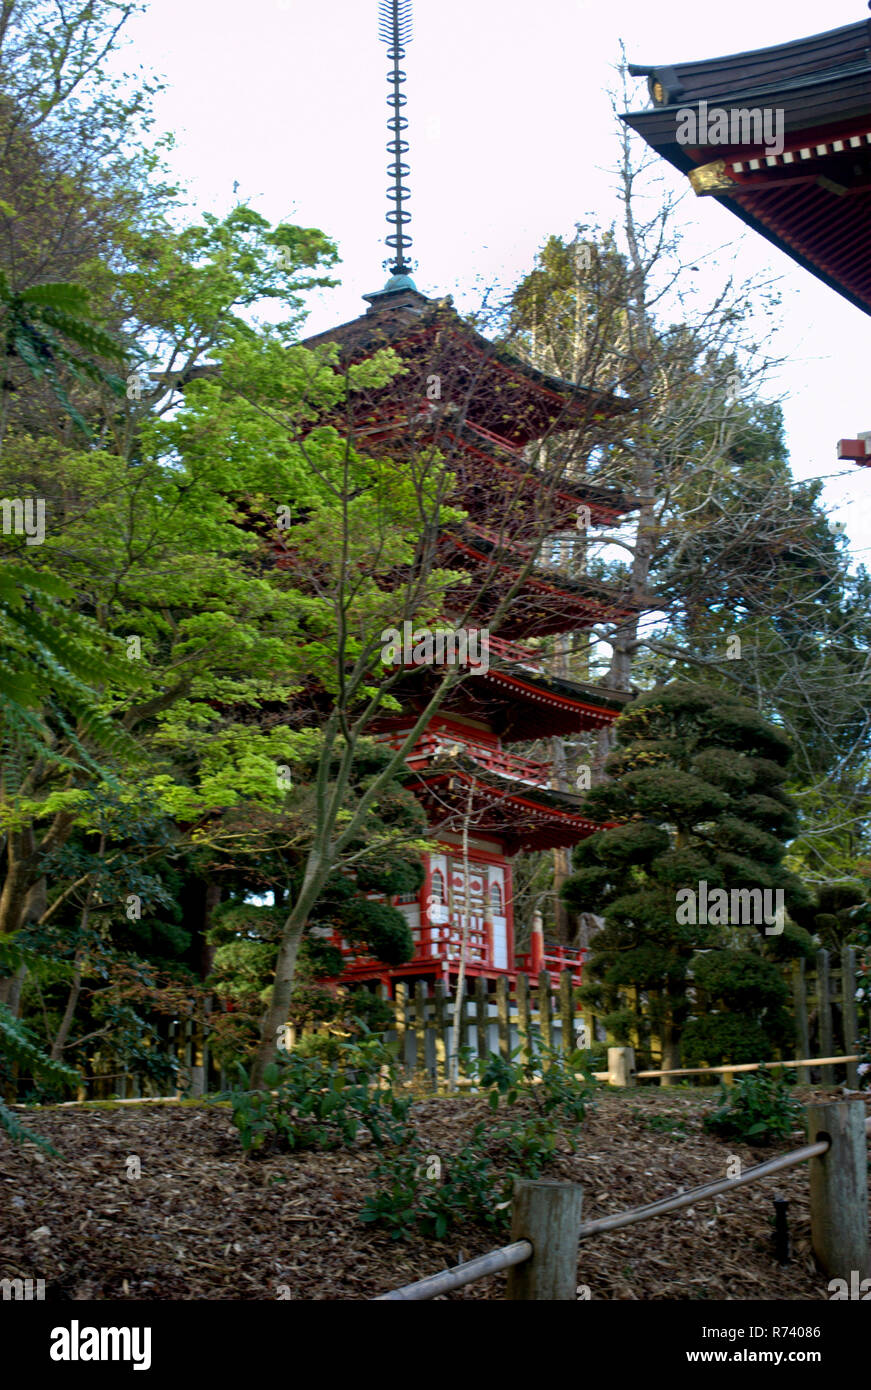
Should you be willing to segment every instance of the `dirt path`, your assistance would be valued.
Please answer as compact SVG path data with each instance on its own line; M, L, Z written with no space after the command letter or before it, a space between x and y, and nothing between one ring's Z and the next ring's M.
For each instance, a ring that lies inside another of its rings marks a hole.
M359 1209L370 1187L371 1150L243 1160L226 1107L170 1104L43 1110L26 1120L63 1152L63 1162L0 1138L0 1278L44 1278L47 1299L246 1300L290 1297L303 1300L365 1299L498 1245L491 1234L471 1230L438 1243L417 1238L399 1243L359 1222ZM807 1164L689 1209L582 1243L578 1279L596 1300L827 1299L826 1281L815 1269L810 1255ZM586 1121L578 1154L562 1154L547 1173L583 1182L585 1219L623 1210L725 1174L728 1155L737 1155L746 1166L794 1145L762 1150L722 1142L703 1133L700 1120L712 1102L697 1091L605 1093ZM433 1153L448 1154L461 1143L473 1123L488 1114L481 1101L433 1098L416 1110L421 1136ZM788 1196L793 1258L784 1271L773 1262L773 1196ZM501 1299L505 1276L492 1276L456 1297ZM142 1176L127 1178L130 1158L138 1158Z

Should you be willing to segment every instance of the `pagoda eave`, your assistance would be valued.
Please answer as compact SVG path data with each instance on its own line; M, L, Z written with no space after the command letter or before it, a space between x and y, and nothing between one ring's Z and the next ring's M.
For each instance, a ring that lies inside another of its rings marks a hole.
M865 252L871 236L871 21L864 21L782 45L701 62L630 70L647 76L654 107L621 118L657 152L688 177L696 193L711 196L791 258L864 312L871 313L871 262ZM778 131L760 132L763 112L778 115ZM690 123L699 139L680 140ZM727 120L712 128L709 122L715 111Z
M609 726L632 698L632 694L549 675L542 669L530 669L521 656L505 665L500 649L511 647L492 636L489 642L489 668L477 670L458 683L443 706L443 714L458 713L485 721L504 742L531 741L546 736L568 736ZM443 675L443 667L409 665L407 695L404 681L393 690L399 700L407 698L411 708L419 709L432 691L434 681ZM378 722L381 729L400 728L407 722L407 715L395 715Z
M604 827L568 807L580 800L570 794L522 783L511 778L490 774L475 763L471 768L461 765L468 760L455 759L449 766L432 765L417 771L418 784L409 783L439 828L457 830L468 813L477 834L498 836L507 854L534 850L570 847ZM469 806L469 788L472 792L471 812Z
M418 368L423 389L415 392L419 400L426 400L426 381L434 375L443 376L443 399L462 402L464 414L473 414L518 448L554 429L568 430L635 410L635 402L603 390L584 387L547 374L511 354L507 347L493 344L462 321L456 311L444 301L429 301L415 293L414 300L387 310L375 305L357 320L305 340L302 345L310 349L336 342L346 360L361 361L387 346L398 350L412 373ZM409 397L409 378L407 374L386 385L378 396L383 404Z

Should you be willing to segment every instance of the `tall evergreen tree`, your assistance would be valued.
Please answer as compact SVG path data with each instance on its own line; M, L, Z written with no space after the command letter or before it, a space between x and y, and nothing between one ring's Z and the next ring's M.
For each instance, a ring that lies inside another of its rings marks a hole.
M579 844L574 853L575 871L562 890L571 909L602 912L606 925L592 940L585 995L619 1038L634 1038L645 1054L655 1033L662 1041L662 1067L679 1067L681 1036L695 1006L691 987L697 952L728 952L719 971L703 965L701 973L725 1014L755 1016L754 1050L774 1046L782 1019L776 1015L779 993L762 954L800 949L803 933L769 913L755 924L735 920L762 906L765 899L736 896L743 890L783 894L783 907L801 906L811 899L800 881L782 865L787 845L797 828L793 804L784 789L791 749L784 733L728 692L676 682L635 699L616 723L617 745L605 764L611 780L591 789L585 799L584 812L610 825ZM746 990L731 974L744 971Z

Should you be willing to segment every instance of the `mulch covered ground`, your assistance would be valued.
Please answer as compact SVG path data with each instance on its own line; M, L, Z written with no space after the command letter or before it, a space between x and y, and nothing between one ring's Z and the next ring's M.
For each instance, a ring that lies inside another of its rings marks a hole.
M226 1106L170 1103L50 1109L27 1114L26 1121L63 1152L62 1161L0 1138L0 1278L44 1278L47 1300L250 1300L286 1297L303 1300L366 1299L499 1245L491 1233L467 1229L440 1242L419 1238L398 1242L358 1221L374 1156L365 1141L354 1151L244 1159ZM810 1254L807 1163L668 1216L582 1242L578 1277L593 1299L626 1300L768 1299L826 1300L826 1280L815 1268ZM723 1175L730 1154L747 1166L804 1142L803 1138L766 1150L720 1141L702 1132L702 1116L712 1108L711 1092L642 1090L604 1093L586 1121L578 1154L562 1153L547 1173L584 1184L584 1219L613 1214ZM416 1107L420 1132L429 1151L447 1155L462 1144L475 1121L491 1113L476 1099L433 1098ZM787 1196L793 1256L785 1270L774 1263L772 1197ZM506 1276L494 1275L453 1296L459 1298L502 1299ZM141 1178L129 1180L127 1159L140 1159ZM654 1116L670 1125L668 1133L650 1127ZM827 1096L806 1089L801 1099Z

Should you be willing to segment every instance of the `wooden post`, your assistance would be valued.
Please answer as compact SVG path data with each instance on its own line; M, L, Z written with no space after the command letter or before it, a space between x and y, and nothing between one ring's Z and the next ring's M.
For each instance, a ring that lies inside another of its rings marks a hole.
M418 980L414 987L414 1081L426 1081L426 987L423 980Z
M827 950L821 949L816 955L819 1055L827 1057L834 1055L831 1003L830 958ZM827 1086L834 1085L834 1068L830 1065L820 1067L821 1084Z
M863 1099L859 1097L806 1107L809 1142L829 1137L831 1146L826 1153L810 1160L811 1245L819 1263L830 1277L847 1279L849 1285L855 1272L860 1282L870 1275L868 1223L868 1163L865 1127L866 1111Z
M451 1013L451 1044L449 1060L449 1089L454 1090L460 1075L461 1064L460 1049L468 1044L468 1023L467 994L465 983L462 993L459 992L459 979L454 988Z
M486 980L479 975L475 983L476 1037L476 1042L478 1058L483 1062L489 1054L488 1038L489 1009Z
M630 1047L608 1047L608 1085L621 1087L634 1086L636 1082L636 1070L634 1049Z
M566 969L561 972L559 984L559 1007L561 1027L560 1046L562 1054L565 1056L574 1051L574 1008L572 978L571 970Z
M207 995L204 1001L202 1019L203 1039L204 1094L208 1094L215 1089L215 1062L212 1051L211 1044L212 1029L211 1020L211 1015L214 1010L214 1000L212 995Z
M803 958L793 962L792 977L797 1056L802 1059L810 1057L810 1047L807 1002L807 961Z
M542 969L544 953L543 921L541 913L535 912L533 918L533 922L530 946L530 966L533 976L537 976Z
M414 1070L415 1080L421 1082L426 1081L426 1002L424 982L419 980L415 985L415 1059Z
M850 1055L856 1053L859 1030L856 1003L856 958L855 947L845 945L841 954L841 1000L844 1055ZM858 1063L846 1063L846 1085L853 1090L858 1087Z
M193 1020L190 1015L186 1020L184 1028L184 1045L183 1062L186 1078L185 1095L190 1096L192 1087L193 1045Z
M202 1097L206 1088L206 1072L204 1058L204 1029L201 1015L198 1011L193 1022L191 1068L190 1075L191 1079L190 1092L191 1096Z
M447 1048L446 1041L446 994L444 980L437 980L434 987L435 1075L436 1085L447 1085L448 1081Z
M407 1029L406 1007L407 997L407 987L404 982L398 981L395 986L394 1003L394 1024L398 1041L397 1059L403 1073L407 1073L406 1039Z
M551 1049L553 1045L551 987L549 972L541 970L538 976L538 1010L542 1043L544 1048Z
M509 989L508 980L503 976L497 979L495 992L497 1009L499 1053L503 1060L508 1060L511 1050L509 1002Z
M516 986L516 993L518 1020L518 1038L521 1051L520 1055L523 1062L528 1061L531 1047L531 1024L529 990L529 977L524 973L517 975Z
M511 1241L529 1240L534 1251L529 1260L508 1270L507 1300L576 1301L577 1270L583 1191L580 1185L562 1181L517 1179L514 1184L513 1196Z

